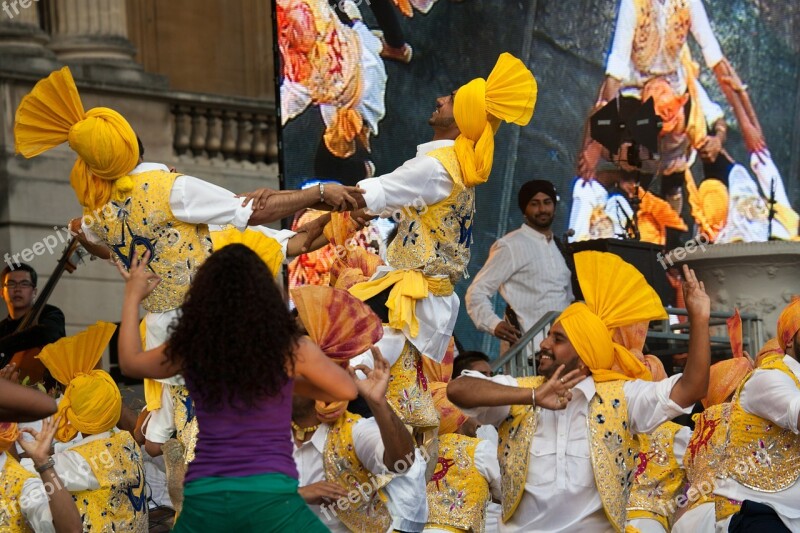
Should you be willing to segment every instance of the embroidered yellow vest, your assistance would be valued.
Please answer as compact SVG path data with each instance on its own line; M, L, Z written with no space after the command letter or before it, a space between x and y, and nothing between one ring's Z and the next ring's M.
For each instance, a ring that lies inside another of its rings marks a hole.
M404 424L423 429L438 428L439 424L439 415L435 408L424 371L420 351L407 339L398 359L391 367L391 378L387 388L387 402Z
M715 513L720 519L738 512L740 505L720 496L714 495L713 490L716 485L716 475L722 472L730 417L732 406L730 402L711 406L702 412L693 416L695 427L684 457L684 463L687 479L690 485L687 495L690 510L707 503L715 503Z
M429 509L428 526L478 533L483 533L485 527L486 509L491 497L488 481L477 470L474 457L476 446L481 440L453 433L439 436L439 454L436 468L426 490Z
M656 75L662 75L674 72L679 63L679 52L686 42L691 22L689 0L666 0L669 4L669 11L663 35L659 30L657 18L653 5L654 0L634 0L637 19L637 23L631 50L633 64L639 71ZM663 66L666 71L653 71L653 61L661 49L667 64Z
M666 531L670 531L674 514L674 498L682 491L685 480L685 474L681 465L676 459L673 448L675 435L683 426L667 421L650 434L641 434L636 436L641 450L637 454L633 485L627 508L628 520L645 518L654 519L661 523Z
M385 531L391 526L392 518L385 504L382 489L393 479L391 475L374 475L361 463L356 454L352 433L354 425L362 418L358 415L347 412L330 427L323 451L323 465L326 481L338 484L347 490L359 492L357 503L353 504L350 499L346 510L332 503L330 508L348 529L354 532L370 532Z
M169 392L173 403L174 421L176 430L177 438L184 446L184 456L186 464L191 463L194 458L194 454L197 441L198 431L198 426L193 402L185 386L169 385Z
M623 381L600 382L595 383L596 393L590 402L587 422L594 476L606 516L617 532L625 529L626 508L633 480L634 464L639 444L629 431L627 405L623 389ZM503 522L509 521L523 496L527 475L529 450L536 428L536 418L532 406L513 406L508 417L499 427L498 459L501 467L503 502ZM543 383L544 377L518 378L519 387L535 387Z
M95 440L69 449L86 459L101 488L94 490L71 492L83 521L84 531L123 531L146 532L148 528L148 514L144 474L140 449L128 431L117 431L108 438Z
M464 186L460 168L453 146L433 150L427 154L441 162L453 180L453 189L447 198L431 206L406 206L399 215L397 236L387 249L387 263L396 269L413 269L420 270L427 276L448 275L453 285L464 277L470 256L474 211L474 190Z
M29 532L33 531L22 512L19 501L22 496L23 487L25 480L36 477L24 468L10 455L6 453L6 461L0 476L0 523L0 531L10 533Z
M139 257L148 249L151 254L150 268L162 279L159 285L141 304L148 312L163 312L180 307L196 271L211 252L212 246L207 225L191 224L179 221L173 216L169 203L170 192L175 179L180 175L156 170L133 175L134 186L128 197L121 201L112 200L94 214L87 215L94 219L90 227L126 264L134 249Z
M800 436L776 425L770 421L744 411L740 404L740 394L752 373L742 381L733 398L728 436L728 446L723 471L742 485L757 491L770 492L778 492L786 489L795 483L800 476ZM800 382L794 374L783 361L783 355L775 355L765 358L759 369L780 371L789 376L800 389Z

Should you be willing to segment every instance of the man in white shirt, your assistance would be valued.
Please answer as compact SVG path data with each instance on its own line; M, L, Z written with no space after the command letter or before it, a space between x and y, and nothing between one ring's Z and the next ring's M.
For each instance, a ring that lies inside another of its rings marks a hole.
M533 180L523 184L518 193L518 205L523 214L524 224L495 242L485 263L468 289L466 295L466 305L467 311L476 327L510 344L514 343L548 311L561 311L573 301L570 271L553 235L552 225L558 200L555 188L549 180ZM491 299L498 291L516 316L517 325L497 316Z
M299 492L324 524L334 532L361 531L423 531L428 511L425 496L425 458L420 450L416 450L410 434L386 401L386 391L390 375L388 362L378 353L374 355L375 369L359 367L366 375L366 379L356 381L359 392L371 409L374 418L365 419L346 411L346 402L335 412L322 415L315 410L314 400L297 396L293 400L292 424L294 448L293 454L299 475ZM379 490L387 497L384 505Z
M741 510L736 514L725 516L717 515L717 531L800 531L800 482L800 362L800 298L790 303L782 312L778 321L778 342L783 353L766 357L738 390L732 401L727 458L718 471L715 494L742 503Z
M635 269L612 254L585 252L575 255L578 278L587 303L572 303L560 316L541 345L542 356L539 368L544 377L518 378L499 376L490 379L468 371L448 385L448 398L480 422L499 425L500 439L498 453L503 479L503 531L546 532L602 532L623 530L636 446L633 434L650 432L664 422L690 410L706 394L710 354L708 323L711 303L693 272L685 268L684 290L692 324L686 372L658 382L648 381L650 374L632 353L610 340L610 327L665 315L657 296ZM611 368L624 369L622 374Z

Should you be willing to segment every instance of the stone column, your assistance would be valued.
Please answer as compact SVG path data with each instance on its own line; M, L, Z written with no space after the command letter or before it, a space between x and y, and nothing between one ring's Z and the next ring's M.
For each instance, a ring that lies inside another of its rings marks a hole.
M0 69L11 71L40 71L45 72L51 70L56 66L54 54L45 47L51 38L42 30L39 14L39 3L35 0L19 0L0 3Z
M59 0L51 3L52 23L52 40L49 47L61 61L66 62L78 77L104 82L128 84L129 83L162 87L166 87L166 78L144 72L142 66L135 62L136 49L128 37L126 0Z

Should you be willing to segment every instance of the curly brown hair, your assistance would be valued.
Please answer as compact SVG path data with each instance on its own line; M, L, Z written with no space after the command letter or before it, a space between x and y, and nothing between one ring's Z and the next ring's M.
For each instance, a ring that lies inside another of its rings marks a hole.
M293 369L294 353L300 333L267 266L253 251L241 244L231 244L212 254L199 269L185 298L179 319L171 327L171 333L166 350L167 357L181 365L183 374L197 392L206 409L220 409L224 403L253 407L258 401L278 394L289 378L287 369Z

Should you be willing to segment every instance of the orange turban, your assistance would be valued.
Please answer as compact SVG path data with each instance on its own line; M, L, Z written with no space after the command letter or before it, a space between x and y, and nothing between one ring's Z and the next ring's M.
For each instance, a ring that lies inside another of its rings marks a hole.
M433 382L428 384L434 404L440 418L439 435L443 434L452 433L458 430L468 419L466 415L447 399L446 389L448 384L444 382Z
M733 393L741 382L753 369L752 364L748 358L743 356L729 359L711 365L710 369L709 384L707 396L701 400L705 408L722 403Z
M759 351L755 360L755 366L756 368L760 367L764 359L773 356L784 356L784 352L781 348L777 338L772 338L766 342Z
M792 301L780 314L777 325L777 337L780 347L785 354L792 340L800 329L800 298L795 297Z
M16 143L16 152L29 159L68 141L70 146L79 156L70 174L70 181L81 205L91 210L97 209L109 201L115 187L120 194L130 191L133 184L128 175L137 164L139 155L136 134L124 117L112 109L100 107L85 112L69 68L65 67L37 83L29 94L23 98L16 113L14 131ZM117 183L120 178L127 178Z
M0 453L3 453L9 450L16 441L19 435L19 432L17 423L5 422L0 422Z
M501 120L523 126L528 124L532 117L538 91L536 81L529 69L518 59L508 53L502 53L487 80L476 78L457 90L453 110L455 122L461 131L455 142L455 149L466 187L473 187L487 181L493 164L494 136Z
M349 401L339 401L327 403L319 400L315 401L315 409L321 421L328 423L331 423L335 421L345 413L349 404Z
M668 378L662 362L658 357L648 354L643 354L643 349L648 331L649 321L642 321L629 325L620 327L615 329L612 336L613 341L622 345L641 361L650 372L653 381L659 381ZM613 370L620 370L617 367Z
M120 418L122 403L119 388L107 372L95 368L117 327L112 324L100 322L71 337L66 337L45 347L38 357L56 380L65 385L66 389L58 407L56 417L62 417L56 432L56 437L63 442L71 440L79 431L85 435L101 433L114 427Z
M640 360L626 348L612 339L612 333L614 329L644 321L666 318L666 314L658 296L636 269L614 254L589 251L579 253L574 256L578 278L586 303L577 302L570 305L555 321L561 324L581 359L591 371L596 381L607 381L625 379L652 379L650 372Z

